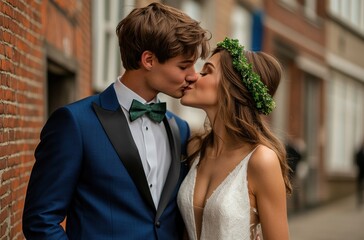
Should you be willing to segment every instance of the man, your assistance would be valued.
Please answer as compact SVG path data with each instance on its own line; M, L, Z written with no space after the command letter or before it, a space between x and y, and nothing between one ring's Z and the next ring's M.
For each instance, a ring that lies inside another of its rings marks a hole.
M121 57L126 72L117 81L101 93L63 107L54 112L42 130L40 142L35 152L36 161L29 182L23 216L23 231L26 239L129 239L181 239L183 224L176 205L176 195L184 174L180 162L181 152L185 151L185 145L189 135L188 124L170 112L165 113L165 106L157 100L157 93L162 92L176 98L180 98L189 81L194 81L196 77L194 65L198 57L204 58L208 53L208 41L206 31L201 28L197 22L178 10L158 3L153 3L146 7L134 9L117 27ZM66 230L59 224L66 218Z

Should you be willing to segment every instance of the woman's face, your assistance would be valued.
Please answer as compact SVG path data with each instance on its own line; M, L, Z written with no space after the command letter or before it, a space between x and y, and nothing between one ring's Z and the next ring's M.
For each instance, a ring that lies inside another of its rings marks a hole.
M181 99L181 104L188 106L202 109L206 111L217 107L218 99L218 88L221 75L220 70L220 63L219 65L220 58L220 54L218 53L210 57L208 61L204 65L200 73L199 78L195 81L190 83L190 85L185 89L183 97Z

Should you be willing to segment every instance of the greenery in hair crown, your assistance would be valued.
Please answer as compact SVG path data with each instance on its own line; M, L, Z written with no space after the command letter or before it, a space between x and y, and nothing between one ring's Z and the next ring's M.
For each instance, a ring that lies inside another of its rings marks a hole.
M268 92L267 86L261 81L259 75L253 71L252 64L248 63L248 61L244 54L244 46L240 45L237 39L231 39L226 37L223 41L218 43L217 46L225 49L229 52L232 57L233 67L241 76L242 81L252 95L254 100L256 104L256 107L260 113L267 115L272 112L275 107L275 103L272 97Z

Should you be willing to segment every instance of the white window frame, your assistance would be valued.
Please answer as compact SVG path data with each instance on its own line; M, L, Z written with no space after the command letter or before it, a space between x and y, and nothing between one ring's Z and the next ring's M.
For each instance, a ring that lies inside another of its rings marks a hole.
M316 20L317 18L317 0L305 0L304 7L304 12L306 17L312 20Z
M280 0L279 2L283 5L287 7L288 8L293 10L298 8L299 5L298 4L297 0Z
M250 12L240 4L237 4L234 8L232 13L231 16L231 34L232 38L238 39L240 43L244 46L246 50L250 50L251 49L252 27L252 17L251 12Z
M93 43L93 87L96 92L100 92L117 79L118 76L122 73L122 69L117 37L115 31L118 23L123 18L135 7L135 0L92 0L93 12L92 20L93 36L92 35ZM106 16L105 12L110 14Z
M347 1L339 0L330 0L329 3L328 9L330 12L330 14L343 23L347 25L352 29L362 35L364 35L364 2L361 0L345 0Z
M292 79L290 78L291 74L290 72L291 70L290 68L286 68L282 73L282 78L276 93L274 99L276 103L276 107L272 113L272 127L275 133L281 141L286 141L286 134L288 131L287 127L288 123L287 109L289 109L289 91L291 84ZM282 61L282 65L287 66L289 62Z
M330 175L342 175L347 176L354 175L355 171L353 163L353 155L360 142L362 141L364 128L361 123L364 121L364 112L363 108L364 98L364 88L361 82L356 81L349 77L333 70L328 86L327 92L328 100L328 106L327 110L328 122L327 154L325 164L327 173Z

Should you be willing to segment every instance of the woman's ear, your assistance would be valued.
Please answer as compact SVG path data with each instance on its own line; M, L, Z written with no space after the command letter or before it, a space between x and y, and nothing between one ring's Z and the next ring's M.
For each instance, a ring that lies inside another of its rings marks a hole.
M155 57L153 53L150 51L144 51L141 56L141 67L142 67L147 70L150 71L153 66L154 57Z

